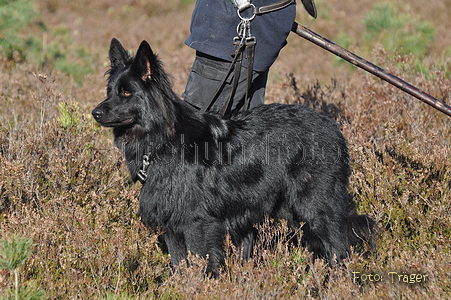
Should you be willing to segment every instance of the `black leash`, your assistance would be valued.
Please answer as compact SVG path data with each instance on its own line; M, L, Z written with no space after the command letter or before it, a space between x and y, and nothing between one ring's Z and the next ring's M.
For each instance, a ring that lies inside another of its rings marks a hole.
M242 109L245 110L249 110L250 98L249 91L250 93L250 87L252 83L253 73L253 65L255 53L255 47L256 41L255 37L251 37L246 39L246 52L248 65L247 66L248 73L247 74L247 84L245 97L245 101L244 105Z
M209 110L211 106L216 100L227 79L234 69L237 63L239 62L239 66L241 67L242 54L243 50L241 45L236 46L238 45L235 44L235 51L233 60L226 74L221 81L218 86L213 96L210 101L205 103L201 110L201 112L205 112ZM225 106L227 108L228 104L233 96L232 94ZM236 71L235 69L234 81L237 76L236 75ZM233 93L233 95L236 88L234 90L232 86ZM239 71L238 74L239 76Z
M238 36L234 38L235 51L233 55L233 59L229 68L224 77L219 84L212 98L202 106L201 112L205 112L209 110L218 97L232 71L234 71L232 85L232 89L228 99L220 111L220 114L224 116L232 102L234 96L238 85L243 59L244 50L246 49L247 67L247 78L245 98L244 104L241 110L245 110L249 109L250 101L250 87L252 83L253 73L253 66L255 54L256 37L251 34L251 22L256 16L285 8L295 2L297 0L283 0L272 4L258 7L245 0L242 5L237 7L237 14L241 20L237 28ZM313 3L313 0L302 0L303 4L311 15L316 17L316 10ZM252 16L248 18L242 17L240 13L248 9L252 9ZM310 10L306 8L310 6Z
M234 56L235 54L235 64L232 64L231 68L234 68L234 73L232 85L232 89L228 99L224 105L220 112L221 115L224 116L231 103L236 91L238 84L240 76L242 64L243 54L245 45L243 45L242 41L236 40L235 42L235 46L236 50Z
M200 112L204 112L208 111L216 100L225 84L227 79L234 70L232 85L232 89L228 99L220 111L220 114L224 116L231 104L237 88L240 76L243 59L243 55L245 48L248 62L247 86L246 89L245 103L243 107L244 110L248 109L249 103L249 92L252 81L253 73L253 64L256 42L256 38L251 34L250 27L250 22L255 17L255 13L249 18L243 18L238 11L238 15L242 19L237 28L238 36L234 38L234 42L235 50L232 62L228 70L218 86L213 96L209 101L205 103Z
M247 64L247 78L245 98L245 102L241 110L247 110L249 107L249 102L250 94L249 96L250 87L252 83L253 73L253 65L256 41L256 38L251 34L250 29L250 19L243 19L239 26L239 37L235 37L234 41L235 47L235 54L234 54L237 58L235 63L232 67L234 68L234 75L232 85L232 90L230 96L219 113L224 116L228 109L231 103L236 91L240 77L244 51L246 48Z

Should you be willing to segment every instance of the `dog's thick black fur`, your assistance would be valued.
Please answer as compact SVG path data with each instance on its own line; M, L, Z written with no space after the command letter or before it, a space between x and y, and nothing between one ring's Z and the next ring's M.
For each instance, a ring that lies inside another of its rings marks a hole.
M243 250L247 258L255 224L263 221L266 216L276 219L286 219L289 225L296 228L304 223L301 243L317 257L323 257L330 262L341 261L349 255L350 246L369 241L375 223L369 217L356 214L355 206L347 191L350 172L346 142L336 124L329 119L304 106L276 104L261 106L225 119L215 113L201 113L179 98L174 92L162 65L146 41L142 42L135 57L131 57L118 40L112 39L109 55L111 62L106 99L93 110L92 115L102 126L113 127L115 145L123 151L133 181L138 181L138 172L143 168L143 156L148 155L150 165L140 195L140 215L145 225L162 227L172 264L177 265L190 252L208 258L207 272L217 275L224 260L224 238L228 232L234 244Z

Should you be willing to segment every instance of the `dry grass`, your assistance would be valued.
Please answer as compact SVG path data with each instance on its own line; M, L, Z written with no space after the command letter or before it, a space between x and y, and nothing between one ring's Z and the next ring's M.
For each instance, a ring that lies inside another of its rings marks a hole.
M147 39L159 54L173 77L176 90L181 93L194 53L182 44L189 31L189 20L192 6L173 1L140 1L122 0L111 4L107 1L73 1L69 4L50 0L39 0L42 18L50 26L65 24L74 40L86 46L98 60L98 71L89 75L81 86L62 73L54 72L41 75L38 67L30 63L11 65L11 61L1 60L0 95L3 102L0 112L0 239L19 233L34 239L33 253L21 271L22 282L35 282L46 291L48 299L349 299L448 299L451 295L451 120L419 101L367 74L336 63L330 54L293 36L273 68L268 90L268 102L306 103L323 112L332 113L341 124L349 145L353 172L350 189L362 213L368 213L377 220L379 228L377 252L368 258L353 254L346 263L346 270L331 270L320 261L309 263L309 255L301 248L288 247L286 227L282 224L262 225L262 235L252 260L244 264L238 262L231 246L224 273L220 280L207 279L201 274L206 262L198 258L190 257L191 265L172 275L167 270L168 257L158 247L157 234L142 225L136 215L139 184L131 185L121 155L112 145L109 131L99 127L89 115L90 110L103 99L108 45L113 35L134 51L142 39ZM438 98L450 103L451 83L448 72L450 62L445 53L451 44L449 13L451 6L445 1L411 1L393 1L404 5L405 10L433 23L438 35L424 60L429 69L427 73L415 72L414 59L375 47L368 58ZM363 31L362 18L374 1L318 1L319 19L313 22L299 9L299 21L332 40L343 31L357 41L350 48L357 48ZM11 287L11 274L1 271L0 290ZM405 283L403 274L422 274L421 282ZM362 281L364 274L381 281L376 282ZM59 103L68 103L66 112L61 112ZM64 117L73 117L73 124L62 121Z

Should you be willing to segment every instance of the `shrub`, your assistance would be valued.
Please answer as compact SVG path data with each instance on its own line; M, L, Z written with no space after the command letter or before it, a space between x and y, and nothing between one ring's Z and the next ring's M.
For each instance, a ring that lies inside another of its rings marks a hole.
M60 115L59 120L63 128L73 127L78 125L80 120L79 113L79 107L77 102L69 103L65 103L61 102L60 104L59 102L59 107Z

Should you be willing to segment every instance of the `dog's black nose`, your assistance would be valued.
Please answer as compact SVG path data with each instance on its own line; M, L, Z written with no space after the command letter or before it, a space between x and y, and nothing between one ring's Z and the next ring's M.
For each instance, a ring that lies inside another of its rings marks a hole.
M103 115L104 115L104 111L98 108L95 108L92 112L92 114L94 118L94 119L98 121L98 120L102 119Z

